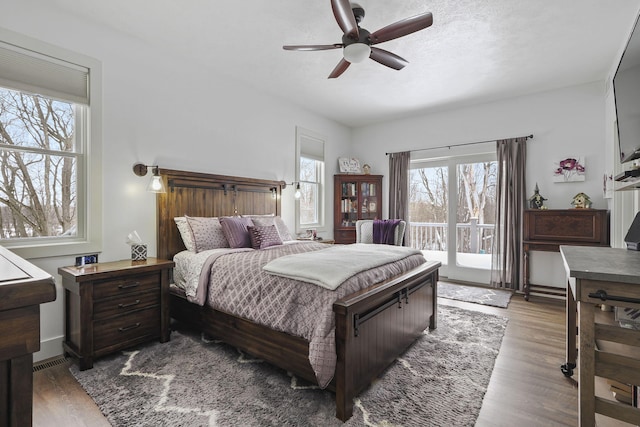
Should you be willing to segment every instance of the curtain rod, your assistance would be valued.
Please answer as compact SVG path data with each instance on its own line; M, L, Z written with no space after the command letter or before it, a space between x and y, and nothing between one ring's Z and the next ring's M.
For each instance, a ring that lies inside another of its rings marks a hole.
M414 152L430 150L437 149L446 148L450 149L453 147L472 145L484 143L494 142L499 139L492 139L494 140L489 140L473 142L442 146L436 147L432 147L420 149L412 150L407 150L410 152ZM520 138L533 139L533 134L525 136L513 138ZM396 153L390 153L388 152L384 155L394 154ZM512 139L510 138L502 138L505 139Z

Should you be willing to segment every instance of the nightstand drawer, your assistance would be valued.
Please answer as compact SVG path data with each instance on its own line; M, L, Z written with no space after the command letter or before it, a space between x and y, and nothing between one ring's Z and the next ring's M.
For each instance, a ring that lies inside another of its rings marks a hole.
M141 292L160 289L160 276L157 272L152 274L136 275L130 275L125 278L100 281L96 281L93 286L93 298L98 299L121 295L122 295L132 292Z
M94 303L94 319L99 320L120 315L126 314L133 311L159 305L160 303L160 296L158 292L148 292L144 293L133 293L109 299L103 299Z
M98 352L99 350L110 346L117 345L127 346L129 341L144 337L157 337L160 333L160 307L156 307L134 312L120 317L94 322L94 351Z

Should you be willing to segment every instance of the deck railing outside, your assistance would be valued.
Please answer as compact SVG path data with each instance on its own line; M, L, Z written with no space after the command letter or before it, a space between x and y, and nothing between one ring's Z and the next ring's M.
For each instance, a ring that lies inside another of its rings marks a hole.
M472 218L469 223L460 223L456 224L456 238L457 252L467 253L490 254L495 228L495 224L478 224L477 218ZM442 223L410 222L409 227L411 246L415 249L437 251L447 251L448 223Z

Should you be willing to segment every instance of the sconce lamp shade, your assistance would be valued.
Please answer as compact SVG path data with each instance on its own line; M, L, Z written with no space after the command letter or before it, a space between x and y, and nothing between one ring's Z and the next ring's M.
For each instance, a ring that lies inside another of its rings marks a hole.
M289 183L284 183L285 187L287 185L295 185L295 191L294 195L295 199L300 199L301 197L301 191L300 182L294 182L296 181Z
M157 165L154 169L153 175L147 187L147 192L162 193L167 193L162 179L158 172L158 168Z
M166 189L162 178L159 173L159 166L148 166L140 163L136 163L133 168L134 173L139 176L144 176L148 173L148 168L152 168L152 176L150 181L147 187L146 191L150 192L159 193L166 193Z

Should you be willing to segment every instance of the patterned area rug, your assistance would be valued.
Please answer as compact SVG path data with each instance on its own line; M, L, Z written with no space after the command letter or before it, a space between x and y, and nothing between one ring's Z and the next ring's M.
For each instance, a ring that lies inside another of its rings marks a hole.
M498 289L488 288L476 286L467 286L443 282L438 282L438 297L474 303L498 307L503 308L507 308L513 294L509 291Z
M163 344L155 342L97 360L93 369L80 372L74 364L69 369L114 426L324 426L339 426L343 424L335 417L334 394L318 389L277 368L248 356L225 344L203 340L185 331L172 333L170 342ZM402 357L384 373L382 377L356 399L353 417L344 425L349 426L473 426L478 415L507 323L506 318L450 307L439 307L438 329L432 332L426 331Z

